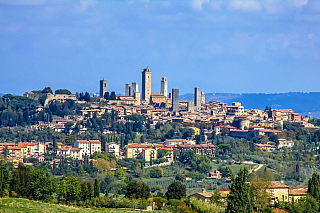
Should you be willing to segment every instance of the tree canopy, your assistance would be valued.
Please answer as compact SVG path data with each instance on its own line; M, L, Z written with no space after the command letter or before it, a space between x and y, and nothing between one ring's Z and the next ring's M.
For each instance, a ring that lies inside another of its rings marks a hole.
M150 189L148 185L147 186L144 182L136 181L137 180L130 182L127 186L127 191L125 195L126 197L131 198L137 198L135 199L143 198L147 199L150 195Z
M183 184L179 181L173 181L168 187L166 194L165 194L168 200L171 199L177 199L179 200L186 197L186 185Z
M62 94L69 95L72 93L67 89L57 89L59 90L55 90L55 94Z
M250 194L250 187L247 181L248 172L247 168L240 169L240 170L236 177L235 178L230 168L229 169L230 176L232 180L231 188L230 186L231 191L227 198L227 200L228 204L226 209L226 213L234 213L238 212L245 213L252 213L253 209L252 202Z

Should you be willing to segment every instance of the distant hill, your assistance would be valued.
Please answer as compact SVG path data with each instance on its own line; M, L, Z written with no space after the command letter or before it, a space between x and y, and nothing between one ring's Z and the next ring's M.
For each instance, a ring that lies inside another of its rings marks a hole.
M206 102L213 100L224 102L230 104L233 102L241 102L245 108L254 108L264 110L266 106L270 107L274 109L292 109L296 112L298 112L305 115L311 112L312 117L320 117L320 92L311 92L307 93L297 92L290 92L288 93L275 93L271 94L259 93L246 93L242 94L230 93L206 93ZM180 96L180 100L193 100L195 94L190 93Z

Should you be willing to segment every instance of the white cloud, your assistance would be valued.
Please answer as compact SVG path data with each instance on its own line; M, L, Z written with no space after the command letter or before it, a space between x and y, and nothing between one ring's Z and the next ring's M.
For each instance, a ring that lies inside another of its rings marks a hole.
M208 7L213 10L221 10L223 2L221 1L215 0L217 1L213 1L208 3Z
M245 32L238 32L240 33L235 33L233 37L230 40L230 47L232 51L239 54L243 54L243 55L247 53L247 50L250 45L254 42L255 38L249 36L249 34Z
M201 8L204 6L202 5L209 2L209 0L194 0L191 4L191 5L194 10L200 11L204 8Z
M260 2L252 0L245 0L247 1L241 0L234 0L229 3L229 8L233 10L251 11L260 11L262 8L262 6Z
M75 12L79 12L80 13L85 12L90 6L94 6L98 3L94 1L87 1L81 0L79 5L78 3L75 8Z
M308 3L308 5L311 9L316 11L320 11L320 1L312 1Z
M261 3L266 11L270 13L275 13L281 11L283 8L283 6L281 2L276 0L264 0L262 1L261 2Z
M308 0L287 0L287 5L291 7L299 8L305 6L308 2Z

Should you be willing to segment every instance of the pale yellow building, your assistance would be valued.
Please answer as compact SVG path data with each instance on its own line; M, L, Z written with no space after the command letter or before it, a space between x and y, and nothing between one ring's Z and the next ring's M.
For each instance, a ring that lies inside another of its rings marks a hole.
M146 148L142 150L142 155L145 161L149 162L149 161L157 159L157 150L153 148Z
M293 202L299 202L301 198L302 198L306 196L307 196L307 191L308 189L306 185L302 185L304 186L298 186L290 187L289 192L289 202L295 203Z
M101 142L97 140L87 140L89 141L83 140L78 140L74 142L74 148L81 148L81 154L82 156L87 155L91 155L95 153L93 152L101 152Z
M231 106L227 106L227 115L232 116L240 116L245 115L244 107L240 105L242 104L238 102L233 102Z
M268 144L257 144L256 142L255 147L256 148L263 151L271 152L275 150L275 146Z
M269 195L270 193L269 201L270 205L273 205L275 201L280 201L289 202L289 186L286 185L280 182L276 181L271 181L266 190Z
M129 144L124 147L124 151L126 158L135 158L137 157L142 153L143 149L152 147L151 144Z

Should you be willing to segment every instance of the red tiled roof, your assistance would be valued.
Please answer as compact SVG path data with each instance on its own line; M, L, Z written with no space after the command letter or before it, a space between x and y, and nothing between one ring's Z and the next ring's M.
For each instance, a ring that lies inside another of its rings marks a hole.
M298 196L299 195L307 195L307 189L289 189L289 196L292 195Z
M101 142L97 140L77 140L78 143L100 143L101 145Z
M229 131L234 132L248 132L248 130L242 130L232 129Z
M153 145L149 145L137 144L129 144L131 145L126 145L127 148L147 148L152 146Z
M269 189L276 188L288 188L290 187L278 181L271 181L269 185L268 186Z
M20 150L22 148L20 147L8 147L9 150Z
M182 139L166 139L166 141L171 142L187 142L190 140Z
M267 144L257 144L256 142L255 146L262 147L275 147L273 145Z
M67 151L73 147L71 146L65 146L59 149L57 150L62 151Z
M106 143L105 145L118 144L114 142L108 142L110 143Z
M6 143L0 143L0 147L3 146L15 146L15 143L12 143L8 142Z
M265 129L262 129L258 130L259 132L272 133L279 133L282 131L277 130Z
M229 129L237 129L237 128L232 126L228 126Z

